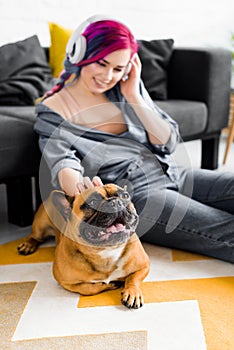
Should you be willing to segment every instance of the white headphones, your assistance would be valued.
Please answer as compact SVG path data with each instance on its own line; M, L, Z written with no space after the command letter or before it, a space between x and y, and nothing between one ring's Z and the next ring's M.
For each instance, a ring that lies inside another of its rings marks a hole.
M84 22L80 24L76 30L74 31L69 40L66 47L66 56L69 61L73 64L76 64L80 62L84 57L86 52L87 44L86 39L82 34L86 27L92 23L104 20L116 20L114 19L106 16L100 15L94 15L85 20ZM129 73L131 69L131 63L129 63L124 74L125 78Z

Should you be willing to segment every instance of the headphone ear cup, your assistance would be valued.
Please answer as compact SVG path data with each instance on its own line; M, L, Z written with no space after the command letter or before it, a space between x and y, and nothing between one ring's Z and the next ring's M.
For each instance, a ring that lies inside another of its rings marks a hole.
M74 31L69 40L66 47L66 56L69 61L73 64L79 63L83 58L84 58L87 46L86 38L82 35L82 33L87 26L92 23L99 21L111 19L112 18L101 15L95 15L90 17L85 21Z
M74 40L73 41L71 37L70 46L70 51L67 50L67 57L69 61L73 64L79 63L84 57L85 55L87 45L85 36L80 35Z

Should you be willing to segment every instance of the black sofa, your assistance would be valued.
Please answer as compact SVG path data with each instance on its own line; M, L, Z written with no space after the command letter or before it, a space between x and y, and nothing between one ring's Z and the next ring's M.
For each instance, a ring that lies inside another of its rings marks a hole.
M166 68L167 82L167 97L163 100L155 101L160 107L171 115L179 124L183 141L201 139L202 145L201 168L216 169L218 164L218 154L219 140L222 129L228 124L231 70L231 54L228 50L211 48L173 48ZM32 223L33 215L40 197L38 187L38 174L41 157L37 141L37 136L33 131L33 125L35 121L34 106L8 105L4 106L1 102L0 111L0 183L6 183L8 212L8 222L21 226L26 226Z

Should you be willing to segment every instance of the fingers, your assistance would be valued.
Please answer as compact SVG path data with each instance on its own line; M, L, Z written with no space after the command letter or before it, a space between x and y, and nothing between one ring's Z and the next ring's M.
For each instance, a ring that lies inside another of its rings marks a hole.
M95 186L94 185L90 178L88 177L84 177L83 180L85 189L91 188Z
M101 179L97 176L95 176L92 181L93 181L94 186L103 186L103 183Z
M136 54L138 53L134 54L131 60L132 64L134 65L138 72L141 72L142 65L138 54Z
M101 180L98 176L95 176L92 180L88 177L84 177L77 182L76 186L77 190L76 194L80 194L81 193L87 189L92 188L96 186L102 186L103 184Z
M92 182L89 177L82 177L76 185L77 189L77 193L76 194L82 193L84 191L89 188L95 187L94 186Z

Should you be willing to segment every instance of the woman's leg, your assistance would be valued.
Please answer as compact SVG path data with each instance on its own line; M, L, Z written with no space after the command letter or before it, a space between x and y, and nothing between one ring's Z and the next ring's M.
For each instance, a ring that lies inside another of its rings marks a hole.
M174 248L186 250L210 256L234 263L234 215L218 209L209 206L192 199L188 199L179 193L172 190L165 190L165 196L161 192L164 206L162 211L156 223L153 222L152 209L140 216L140 222L137 231L142 240L147 242ZM158 200L160 203L160 192L155 193L155 201L154 205L156 208Z
M134 204L139 215L139 224L137 228L137 233L143 241L174 248L186 250L214 257L234 263L234 176L226 173L218 173L214 171L198 170L190 171L192 170L179 169L180 175L180 180L179 184L174 184L159 168L158 164L155 164L152 161L144 163L128 172L127 176L121 181L126 182L131 193Z
M184 194L187 192L186 187L188 187L188 181L189 183L193 182L192 198L198 201L208 205L228 212L234 214L234 173L213 171L212 170L198 169L190 170L182 169L180 179L181 179L179 191Z
M234 214L234 178L231 174L202 170L195 170L193 174L189 171L182 171L179 189L173 188L169 181L165 188L156 189L152 187L147 191L146 187L140 189L135 198L134 203L140 215L140 220L137 232L143 241L174 248L186 250L210 256L234 263Z

